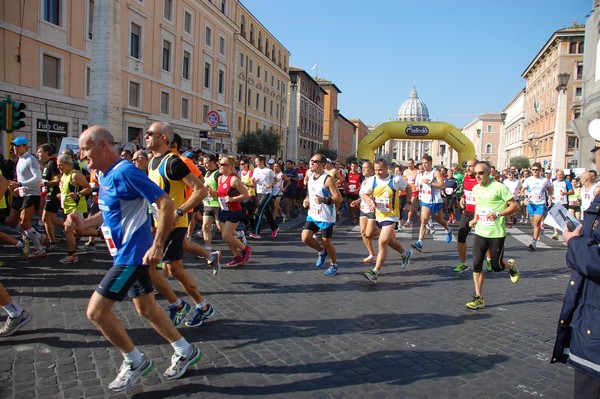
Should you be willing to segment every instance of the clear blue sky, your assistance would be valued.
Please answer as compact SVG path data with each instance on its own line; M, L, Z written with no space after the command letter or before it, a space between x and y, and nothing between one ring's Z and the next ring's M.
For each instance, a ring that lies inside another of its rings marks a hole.
M314 77L316 70L310 70L318 61L318 76L333 81L341 91L338 104L341 112L346 118L358 118L368 124L380 123L396 117L399 107L409 96L414 83L420 97L428 107L431 120L450 122L460 129L483 113L501 111L525 85L522 73L555 31L572 25L573 21L583 24L593 7L593 0L318 0L241 0L248 10L291 52L290 65L304 69Z

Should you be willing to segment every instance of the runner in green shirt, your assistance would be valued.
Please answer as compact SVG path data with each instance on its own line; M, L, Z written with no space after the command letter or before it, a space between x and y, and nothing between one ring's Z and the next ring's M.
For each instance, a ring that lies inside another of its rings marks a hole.
M469 224L471 227L475 226L475 234L473 242L473 277L475 289L475 294L472 301L467 303L466 307L470 309L484 309L484 301L482 293L484 278L482 267L488 249L490 250L492 267L494 271L508 270L512 283L518 282L519 274L514 260L510 259L506 262L503 261L504 245L506 230L504 219L505 215L510 215L520 207L506 186L489 178L491 167L488 162L478 162L475 167L475 173L478 183L472 190L475 201L475 216Z

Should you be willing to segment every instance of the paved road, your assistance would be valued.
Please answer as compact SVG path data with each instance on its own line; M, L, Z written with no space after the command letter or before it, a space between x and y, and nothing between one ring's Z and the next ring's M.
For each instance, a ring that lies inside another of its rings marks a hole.
M565 366L549 364L556 323L570 271L564 266L564 244L544 238L545 247L532 255L519 239L519 232L530 234L531 228L519 226L507 240L507 256L516 259L522 279L514 286L506 273L487 273L485 287L486 309L474 312L463 307L473 290L470 271L456 276L451 269L457 264L456 243L446 244L441 231L425 240L425 252L416 255L409 270L400 270L398 256L393 252L377 284L368 283L360 274L367 269L359 260L366 254L355 227L346 220L335 230L335 242L339 255L340 272L334 277L327 277L314 267L315 254L299 241L301 223L296 219L285 224L277 238L251 242L255 249L251 263L244 268L224 269L215 279L210 269L186 255L187 266L217 313L213 319L197 329L181 328L186 339L199 343L205 358L178 381L167 381L162 376L173 350L137 316L130 301L116 306L116 311L141 349L155 360L156 370L126 393L114 394L105 388L114 377L122 359L118 352L99 334L85 316L86 302L111 261L106 253L81 255L77 265L59 265L60 253L35 261L21 261L12 248L0 247L5 264L0 270L0 278L19 302L34 314L34 320L17 335L0 340L0 398L79 398L129 397L139 398L184 397L225 398L234 397L317 398L571 398L572 371ZM399 235L408 246L414 232L411 230Z

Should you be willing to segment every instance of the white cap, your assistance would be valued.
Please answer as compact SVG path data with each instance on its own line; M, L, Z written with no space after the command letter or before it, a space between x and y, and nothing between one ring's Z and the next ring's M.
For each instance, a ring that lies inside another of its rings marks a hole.
M275 160L273 159L269 159L268 164L274 164L275 162Z

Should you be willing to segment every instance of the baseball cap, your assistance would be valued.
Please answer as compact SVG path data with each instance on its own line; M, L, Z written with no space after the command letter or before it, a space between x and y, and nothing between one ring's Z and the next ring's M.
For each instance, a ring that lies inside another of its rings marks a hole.
M598 140L596 140L594 146L591 151L593 153L594 153L598 150L600 149L600 141Z
M9 144L11 144L16 146L21 145L25 145L30 146L28 139L27 139L24 137L21 136L16 138Z
M275 160L273 159L269 159L268 164L274 164L275 162Z
M326 158L326 162L329 163L333 163L333 162L330 158Z

